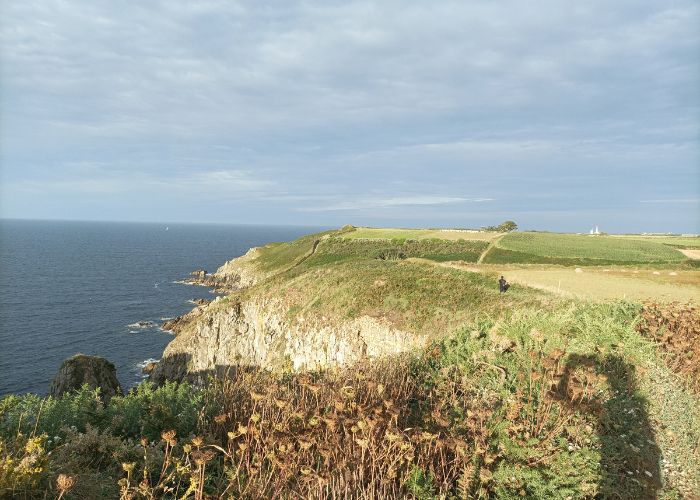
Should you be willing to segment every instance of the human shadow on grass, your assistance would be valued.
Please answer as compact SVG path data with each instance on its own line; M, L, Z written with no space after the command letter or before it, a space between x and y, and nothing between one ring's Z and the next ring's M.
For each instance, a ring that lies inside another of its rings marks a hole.
M600 479L596 498L655 499L661 486L659 461L661 456L649 418L647 410L648 403L638 390L635 367L619 356L611 354L606 356L572 354L567 358L556 396L576 411L594 416L600 443ZM607 388L602 398L600 391L606 384Z

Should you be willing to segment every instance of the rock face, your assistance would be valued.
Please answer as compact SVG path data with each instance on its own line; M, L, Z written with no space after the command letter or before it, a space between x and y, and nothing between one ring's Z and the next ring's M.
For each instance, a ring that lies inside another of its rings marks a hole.
M152 373L152 380L159 383L167 379L203 378L235 366L252 365L271 369L294 370L316 369L355 362L365 358L374 358L423 346L426 339L398 329L383 320L366 316L342 322L305 321L299 318L290 324L282 304L270 300L252 299L245 302L220 301L204 309L197 318L185 327L175 340L168 345L161 361Z
M145 375L151 374L154 370L157 367L158 363L154 361L147 364L142 368L142 373Z
M186 314L176 317L163 323L161 328L166 331L176 334L180 332L184 327L186 325L193 320L198 317L203 313L210 301L205 301ZM218 298L211 302L216 302Z
M427 342L426 338L397 328L384 319L367 316L350 319L328 319L324 317L290 317L289 308L281 298L265 298L252 293L242 293L223 298L218 297L210 303L198 306L189 313L164 324L163 328L179 334L167 347L161 360L151 373L150 379L158 384L166 380L203 380L210 375L224 373L227 369L238 366L255 366L276 370L313 370L401 352L421 347ZM252 248L245 255L227 262L212 274L192 274L197 284L215 287L217 291L230 292L256 286L273 275L275 271L263 271L257 262L261 252L260 248Z
M191 273L192 278L202 280L206 277L207 273L207 271L203 269L199 269L194 271Z
M91 388L100 388L103 400L106 404L114 395L122 394L122 390L116 375L116 368L112 363L101 357L77 354L63 362L51 385L50 396L58 396L78 389L87 383Z

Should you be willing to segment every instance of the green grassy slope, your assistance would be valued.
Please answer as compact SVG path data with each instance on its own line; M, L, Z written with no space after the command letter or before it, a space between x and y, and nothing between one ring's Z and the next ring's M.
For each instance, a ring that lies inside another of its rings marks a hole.
M242 299L253 297L283 298L290 312L290 320L303 313L305 320L324 317L326 321L351 319L363 315L386 319L396 327L431 337L447 333L482 314L498 314L524 307L539 307L553 299L544 293L527 287L515 286L505 295L499 295L495 276L464 272L454 269L421 264L371 259L357 259L319 265L310 258L304 264L253 287L239 292Z
M631 239L661 243L672 247L688 249L700 249L700 237L685 236L663 236L641 235L614 235L613 238Z
M285 242L271 243L261 248L255 264L265 273L281 271L291 266L311 253L316 242L325 235L330 234L337 234L342 231L328 231L307 235L289 242Z
M321 263L330 260L363 259L377 259L388 260L415 257L439 261L460 260L468 262L476 262L481 254L488 246L488 242L477 240L457 240L453 241L436 239L412 240L395 239L391 240L359 240L342 237L332 237L321 241L312 262Z
M498 237L502 233L484 231L466 230L423 229L380 228L357 227L342 236L349 239L409 239L414 240L433 239L456 240L460 239L473 240L490 241Z
M598 236L545 233L511 233L498 240L484 259L484 263L547 263L569 265L644 264L667 263L681 263L688 259L676 250L666 245L651 241Z

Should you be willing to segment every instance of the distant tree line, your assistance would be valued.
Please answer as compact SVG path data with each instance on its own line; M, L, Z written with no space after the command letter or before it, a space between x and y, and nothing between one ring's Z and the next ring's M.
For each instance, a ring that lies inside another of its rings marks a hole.
M505 232L511 232L517 230L518 226L513 220L508 220L496 226L487 226L480 228L484 231Z

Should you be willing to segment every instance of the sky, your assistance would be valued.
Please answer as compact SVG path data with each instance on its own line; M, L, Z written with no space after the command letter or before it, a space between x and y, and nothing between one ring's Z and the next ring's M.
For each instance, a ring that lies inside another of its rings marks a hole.
M0 217L17 218L269 224L354 225L417 227L479 227L513 219L524 229L586 232L595 225L609 232L665 231L700 234L700 4L694 0L494 1L217 1L21 1L0 3Z

